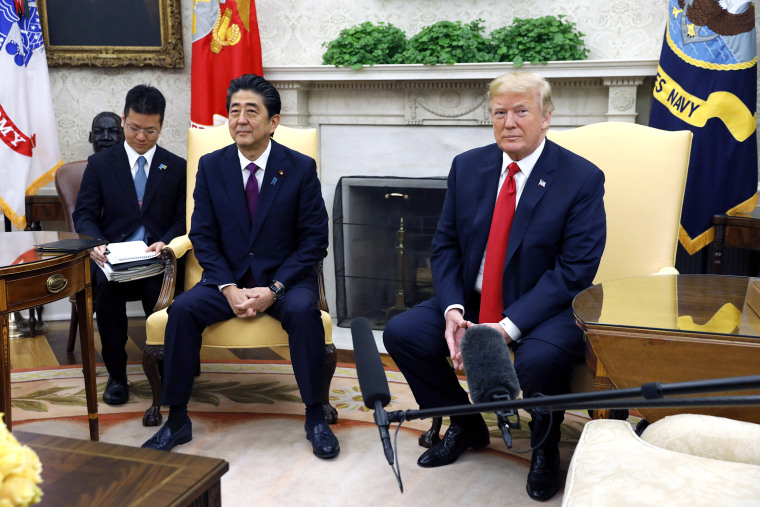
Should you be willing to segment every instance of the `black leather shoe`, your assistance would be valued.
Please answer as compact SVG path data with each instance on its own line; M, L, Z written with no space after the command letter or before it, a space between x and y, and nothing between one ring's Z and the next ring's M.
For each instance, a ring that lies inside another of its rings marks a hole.
M166 423L148 440L140 447L160 450L169 451L175 446L186 443L192 440L192 424L190 419L188 418L187 422L178 430L173 434Z
M481 428L476 431L472 431L466 432L462 426L456 424L452 424L445 433L443 439L423 453L418 460L417 464L421 467L429 468L443 466L454 462L466 449L471 448L475 451L490 445L490 438L487 427L484 423Z
M321 423L314 426L311 432L305 425L306 437L311 443L314 455L320 458L326 459L334 457L338 455L340 451L339 443L329 426L325 423Z
M530 469L528 476L526 488L528 495L533 499L539 501L547 501L553 497L558 491L560 482L559 469L560 460L558 447L551 449L538 449L533 452Z
M108 382L103 394L103 400L106 404L113 405L124 405L129 399L129 392L126 379L118 379L109 376Z

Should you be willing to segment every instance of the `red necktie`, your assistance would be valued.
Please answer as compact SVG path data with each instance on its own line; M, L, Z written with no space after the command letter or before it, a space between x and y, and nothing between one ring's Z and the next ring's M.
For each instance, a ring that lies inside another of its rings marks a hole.
M259 169L257 165L253 163L251 163L246 166L250 173L245 189L248 205L249 215L252 225L259 194L259 190L257 181L255 177L255 172Z
M492 219L487 246L483 276L479 322L483 323L498 322L502 320L502 312L504 308L503 295L503 279L508 240L515 211L516 201L516 186L513 175L520 171L519 166L513 162L508 167L509 171L500 191L496 203Z

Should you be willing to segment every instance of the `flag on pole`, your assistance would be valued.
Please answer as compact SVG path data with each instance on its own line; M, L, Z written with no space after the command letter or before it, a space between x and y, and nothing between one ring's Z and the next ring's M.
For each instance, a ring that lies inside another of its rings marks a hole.
M749 212L757 205L758 166L756 133L757 56L754 5L746 0L669 0L668 18L654 90L649 124L653 127L669 130L691 130L694 135L678 239L690 255L711 243L714 237L712 218L715 214Z
M57 169L62 163L40 20L35 0L0 0L0 79L0 206L3 212L18 229L25 228L25 195L33 195L43 186L52 180Z
M226 91L232 79L246 73L254 73L259 75L263 74L260 39L254 0L193 0L191 84L191 122L193 127L205 127L224 123L227 117L226 104Z

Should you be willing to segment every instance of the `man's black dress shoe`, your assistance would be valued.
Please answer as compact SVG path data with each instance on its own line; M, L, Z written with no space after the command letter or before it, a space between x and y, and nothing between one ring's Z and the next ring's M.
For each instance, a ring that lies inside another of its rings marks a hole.
M108 382L103 394L103 400L106 404L113 405L121 405L126 403L129 399L129 392L126 379L119 379L109 376Z
M168 451L170 451L174 446L186 443L192 440L192 424L190 419L188 418L186 423L177 431L173 432L169 429L168 424L164 424L155 434L142 445L143 448L147 448Z
M560 461L558 448L550 449L538 449L533 451L530 469L528 476L526 488L528 495L533 499L539 501L546 501L552 498L558 492L560 480L559 473L559 467Z
M325 423L321 423L314 426L311 431L305 425L306 437L311 443L314 455L321 458L325 459L334 457L338 455L340 451L339 443L329 426Z
M445 433L443 439L423 453L418 460L417 464L421 467L429 468L447 465L454 462L466 449L471 448L474 450L478 450L489 445L490 438L487 426L484 423L480 429L467 431L461 426L456 424L452 424Z

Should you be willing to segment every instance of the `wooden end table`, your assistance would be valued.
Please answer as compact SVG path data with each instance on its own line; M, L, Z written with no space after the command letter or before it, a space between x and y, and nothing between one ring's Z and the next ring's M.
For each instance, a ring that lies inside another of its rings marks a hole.
M713 261L712 274L723 274L723 266L722 259L725 246L760 251L760 210L756 207L751 213L730 215L723 214L713 216L713 223L715 232L713 246Z
M97 392L95 373L92 297L89 250L73 254L58 253L44 255L34 250L34 245L70 238L79 238L76 233L23 231L0 233L0 320L2 331L0 343L0 409L3 413L6 426L12 429L11 391L10 386L9 313L30 308L75 295L77 302L80 338L90 435L91 440L99 440Z
M42 505L88 506L99 505L105 506L120 505L157 507L168 506L221 506L221 476L228 471L229 465L226 460L119 445L16 431L12 433L20 442L32 448L38 455L43 465L41 488L43 492Z
M588 339L587 365L595 376L595 390L635 388L649 382L681 382L707 379L756 375L760 366L760 278L710 275L665 275L628 278L600 283L581 292L572 303L578 325L586 331ZM760 407L737 406L733 407L639 408L639 412L650 422L675 413L701 413L760 423ZM747 395L760 393L756 391L742 391L731 394Z

